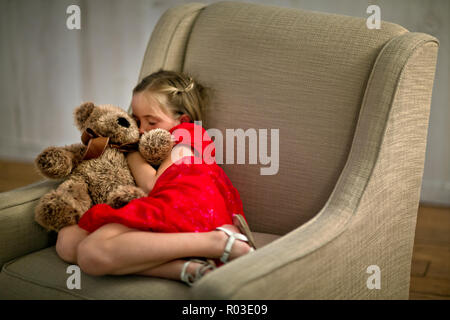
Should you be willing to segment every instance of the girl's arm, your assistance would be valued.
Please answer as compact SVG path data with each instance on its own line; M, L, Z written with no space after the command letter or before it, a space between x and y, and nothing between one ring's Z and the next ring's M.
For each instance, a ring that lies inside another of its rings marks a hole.
M162 162L157 171L143 158L139 152L135 152L127 154L127 161L133 176L134 176L137 186L141 188L148 194L153 188L157 180L166 169L175 162L185 156L192 156L193 154L189 146L181 145L176 145L171 154Z
M173 149L170 155L162 162L157 171L156 175L156 179L160 177L163 172L175 162L185 156L192 156L193 154L189 146L183 145L176 145Z
M139 152L132 152L127 155L127 161L130 168L132 174L136 182L136 185L142 189L148 194L152 190L154 185L156 181L156 170L143 158Z

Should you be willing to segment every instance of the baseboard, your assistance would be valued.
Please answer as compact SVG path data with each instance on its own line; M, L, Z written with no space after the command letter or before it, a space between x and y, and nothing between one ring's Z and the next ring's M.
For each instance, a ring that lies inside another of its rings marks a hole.
M421 191L421 195L420 199L421 203L443 206L450 206L450 181L437 180L433 180L423 179Z

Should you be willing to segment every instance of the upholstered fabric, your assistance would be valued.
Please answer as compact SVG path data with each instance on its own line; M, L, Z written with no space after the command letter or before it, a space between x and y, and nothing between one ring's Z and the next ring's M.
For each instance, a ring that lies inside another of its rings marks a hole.
M149 277L127 276L120 277L114 276L93 277L85 274L81 274L80 281L81 289L68 289L66 282L70 275L66 271L69 265L62 261L57 255L54 247L50 247L32 254L25 256L5 265L2 271L0 279L0 287L8 289L0 291L0 298L19 299L113 299L147 299L149 295L154 299L185 299L189 297L188 287L179 282Z
M193 26L198 15L206 5L199 3L192 3L187 5L174 7L162 15L154 29L145 53L144 58L139 77L139 81L145 76L162 68L177 71L182 71L185 57L186 48Z
M407 299L416 219L424 161L430 104L438 46L438 40L423 33L411 33L398 25L382 22L381 29L367 30L364 19L240 2L225 2L208 5L195 3L174 7L163 15L154 30L147 49L139 78L161 68L186 72L213 89L211 104L205 112L204 127L221 129L268 129L270 155L270 129L279 129L279 169L276 175L260 175L261 164L230 164L224 164L223 168L241 195L250 226L254 231L258 249L210 273L190 288L173 281L132 276L95 278L84 275L85 285L79 295L64 288L66 266L55 254L51 236L42 231L32 220L35 201L50 188L46 183L0 195L0 261L5 264L0 277L3 298L185 299ZM381 273L381 289L369 290L367 267L377 265Z
M144 299L191 299L191 291L188 286L180 282L165 279L140 276L114 276L94 277L82 273L80 279L81 289L69 289L66 283L71 274L66 272L69 265L61 260L56 254L55 247L51 247L20 257L5 264L0 275L0 299L133 299L137 300ZM276 235L260 233L254 233L254 237L257 247L261 248L279 237Z
M39 182L20 188L6 192L0 193L0 269L5 262L21 256L47 247L55 243L56 235L53 233L48 233L34 221L34 209L40 197L58 185L58 181L51 181L48 180Z
M271 147L270 133L272 129L279 129L279 171L273 175L261 175L260 168L268 165L249 164L248 156L245 164L224 165L224 169L241 194L248 219L254 229L263 232L283 234L294 229L312 218L325 204L346 162L368 78L377 55L390 38L407 32L403 27L384 22L380 30L368 30L365 19L283 8L226 2L209 5L198 15L188 43L183 71L190 73L213 89L215 94L212 104L206 114L205 127L221 129L225 137L226 129L267 129L269 138L268 151ZM225 139L224 144L234 142Z
M302 226L273 242L250 256L246 256L198 283L196 293L198 297L213 293L215 298L245 298L259 291L258 297L264 299L298 298L311 299L407 299L409 295L409 280L414 236L425 151L429 110L437 53L437 42L433 37L422 34L410 33L392 39L380 53L370 77L348 161L330 197L318 215ZM366 271L370 265L377 265L381 272L381 290L369 290L366 284L369 275ZM238 273L245 267L247 273Z

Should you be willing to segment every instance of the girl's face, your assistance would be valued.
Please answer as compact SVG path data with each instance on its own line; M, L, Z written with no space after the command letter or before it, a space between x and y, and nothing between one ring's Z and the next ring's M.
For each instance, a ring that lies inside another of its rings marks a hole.
M150 130L158 128L169 130L180 123L180 120L175 119L173 116L170 116L163 112L159 103L153 96L151 93L143 91L134 94L132 98L131 106L132 110L132 114L138 125L140 134L142 134Z

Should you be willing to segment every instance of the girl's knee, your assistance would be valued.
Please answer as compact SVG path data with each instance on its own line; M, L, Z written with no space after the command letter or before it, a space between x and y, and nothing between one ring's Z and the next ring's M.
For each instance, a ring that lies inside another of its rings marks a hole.
M84 240L78 245L77 250L77 263L81 270L85 273L89 275L98 276L109 274L112 266L113 266L112 257L108 249L108 245L107 241L96 240L88 238Z
M58 233L56 245L56 251L59 257L63 260L69 263L75 263L76 261L77 245L87 236L87 232L75 225L72 226L66 227L60 230Z
M82 271L87 274L97 276L111 274L114 268L114 254L111 242L108 240L129 231L134 230L120 224L112 223L111 224L107 224L101 227L92 233L78 244L77 251L77 263Z

